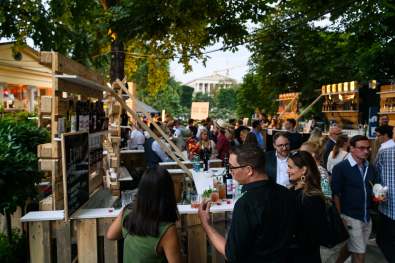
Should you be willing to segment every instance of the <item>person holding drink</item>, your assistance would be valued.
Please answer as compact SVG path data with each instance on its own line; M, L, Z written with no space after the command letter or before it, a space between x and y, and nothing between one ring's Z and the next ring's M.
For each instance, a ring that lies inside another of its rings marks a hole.
M198 212L203 227L209 239L218 252L225 256L227 262L284 262L288 244L291 238L293 232L294 206L292 194L287 188L277 184L268 178L265 172L265 156L263 151L256 145L240 145L231 149L229 159L229 166L233 179L243 186L241 197L236 201L233 212L231 225L226 239L216 231L214 227L210 225L210 202L204 201L200 204Z

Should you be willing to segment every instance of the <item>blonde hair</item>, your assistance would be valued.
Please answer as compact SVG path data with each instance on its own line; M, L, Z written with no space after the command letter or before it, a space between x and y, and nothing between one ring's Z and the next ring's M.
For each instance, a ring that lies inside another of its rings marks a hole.
M306 141L306 142L302 144L301 149L302 147L313 156L316 161L320 161L323 153L321 142L317 141L313 142L314 141Z

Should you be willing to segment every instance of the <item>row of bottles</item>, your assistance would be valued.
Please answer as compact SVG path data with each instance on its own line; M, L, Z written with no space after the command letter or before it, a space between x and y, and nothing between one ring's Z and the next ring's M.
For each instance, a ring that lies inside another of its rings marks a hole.
M395 110L395 97L390 97L392 98L386 98L383 105L382 112L394 112Z
M108 129L108 119L105 114L103 102L100 101L92 102L88 100L86 101L77 101L69 100L67 112L64 116L58 118L58 136L65 132L86 132L93 133L103 131Z
M349 100L339 100L329 99L329 98L323 102L323 111L354 111L358 110L358 103L356 99L356 98Z

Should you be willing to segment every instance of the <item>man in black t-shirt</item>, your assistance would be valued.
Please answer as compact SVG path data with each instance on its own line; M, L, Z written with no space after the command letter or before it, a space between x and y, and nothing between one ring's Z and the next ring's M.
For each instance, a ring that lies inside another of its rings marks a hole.
M263 151L255 145L242 145L231 149L229 159L229 166L233 179L237 181L243 186L242 191L242 196L235 202L230 230L226 239L215 230L210 224L210 218L209 214L210 204L204 203L200 205L198 213L205 231L213 246L225 257L228 262L284 262L287 249L293 231L294 211L294 203L292 195L288 189L271 181L265 173L265 164Z

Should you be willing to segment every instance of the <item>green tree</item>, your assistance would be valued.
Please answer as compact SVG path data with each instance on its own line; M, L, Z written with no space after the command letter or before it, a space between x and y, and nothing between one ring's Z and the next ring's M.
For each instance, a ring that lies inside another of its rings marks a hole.
M234 87L230 88L222 88L217 91L214 95L213 100L213 106L211 107L210 114L211 117L214 118L230 119L236 117L236 112L235 108L236 102L237 87Z
M180 100L180 104L184 107L189 109L191 108L193 93L194 89L191 87L189 86L183 85L179 88L181 88Z
M247 22L256 22L266 14L267 4L274 1L265 1L247 0L243 1L205 0L191 2L186 0L171 0L167 1L159 0L147 1L133 0L129 1L119 0L84 1L74 0L53 0L45 1L3 0L0 9L0 36L15 39L20 43L24 42L28 37L32 38L36 46L42 49L59 51L88 66L99 67L105 72L110 72L106 75L111 81L116 78L123 79L125 72L133 73L141 63L148 63L148 74L154 73L159 68L161 73L148 78L147 89L153 94L159 91L167 82L168 77L162 67L156 67L162 60L175 59L184 64L186 71L191 69L189 63L190 59L206 59L204 48L221 40L228 49L235 50L234 45L243 42L248 33Z
M49 141L49 135L47 129L38 128L37 124L25 118L15 118L4 117L0 119L0 208L0 212L6 216L7 222L7 233L9 238L11 238L11 229L10 214L16 211L17 206L23 207L28 198L34 198L36 194L35 184L39 183L42 175L38 168L38 163L36 153L36 149L38 144L44 143Z
M247 87L256 87L257 93L270 102L263 102L263 107L268 111L274 112L276 108L274 101L279 93L291 91L302 91L302 104L306 105L318 96L317 89L324 84L355 80L384 79L393 78L395 70L391 59L394 54L394 29L392 25L395 21L394 5L385 0L379 1L372 0L362 1L315 1L295 0L280 2L270 10L261 22L261 26L252 37L249 47L252 52L250 72L254 75L254 81L250 78L246 79L246 85L241 87L246 94L240 96L238 111L242 112L244 107L251 113L252 109L247 99ZM313 22L322 18L324 14L328 14L332 23L324 27L318 27Z

